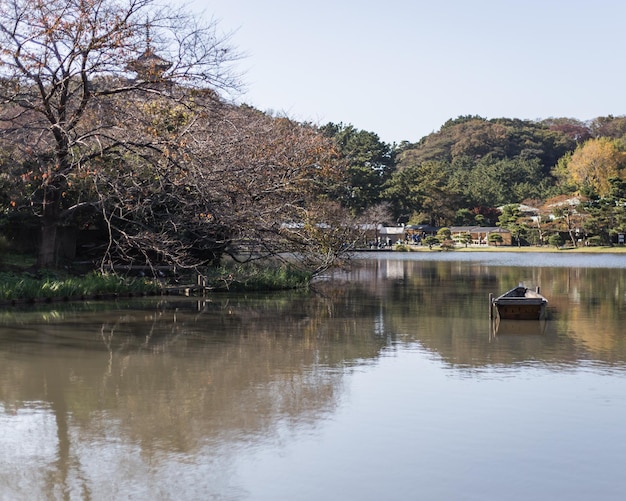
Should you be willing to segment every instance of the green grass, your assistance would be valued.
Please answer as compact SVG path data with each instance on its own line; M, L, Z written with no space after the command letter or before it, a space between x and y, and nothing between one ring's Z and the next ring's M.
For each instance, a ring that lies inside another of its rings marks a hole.
M128 293L155 293L160 291L160 285L153 281L136 278L127 278L112 274L104 274L93 272L80 277L67 276L65 277L57 276L49 272L38 277L29 273L1 272L0 277L0 300L51 298L76 297Z
M308 287L311 280L311 274L285 265L264 265L248 263L244 265L232 265L209 269L206 274L207 286L217 290L242 291L274 291Z
M27 268L28 263L16 258L4 263L4 271L0 271L0 301L8 301L30 299L34 300L90 297L118 294L152 294L162 292L168 284L146 278L126 277L110 273L102 273L93 271L77 277L61 271L39 270L33 273L32 268ZM265 263L264 265L247 263L239 265L233 264L217 268L211 268L205 272L206 278L206 286L216 291L273 291L304 288L310 284L311 275L289 266Z

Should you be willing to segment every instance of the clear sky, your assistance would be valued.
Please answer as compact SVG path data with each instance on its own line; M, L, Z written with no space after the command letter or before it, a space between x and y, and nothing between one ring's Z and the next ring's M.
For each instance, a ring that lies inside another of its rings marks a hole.
M233 45L248 56L238 64L248 91L239 99L261 110L282 112L297 120L318 123L341 122L378 134L384 142L416 141L441 127L446 120L463 115L533 119L568 117L586 120L600 116L626 114L626 69L626 0L323 0L309 1L287 0L179 0L208 17L215 17L224 32L234 31Z

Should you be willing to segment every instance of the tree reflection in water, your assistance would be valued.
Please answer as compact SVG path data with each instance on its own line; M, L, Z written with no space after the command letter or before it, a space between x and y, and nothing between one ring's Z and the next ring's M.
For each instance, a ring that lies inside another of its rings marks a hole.
M346 375L376 361L384 354L414 346L437 357L441 364L458 372L522 367L533 363L556 370L590 361L608 366L625 364L626 350L621 324L626 310L626 274L624 270L574 267L496 266L483 262L401 260L396 258L357 261L352 270L336 273L327 281L316 284L314 292L238 296L218 295L204 300L167 298L110 303L61 304L20 311L12 309L0 312L0 447L0 497L21 499L26 489L33 498L112 498L130 492L142 497L193 499L211 493L228 499L243 496L231 466L236 457L263 443L281 443L296 431L313 430L335 412L346 392ZM494 337L488 316L488 294L504 291L521 281L530 286L540 285L550 304L550 316L542 333L499 332Z

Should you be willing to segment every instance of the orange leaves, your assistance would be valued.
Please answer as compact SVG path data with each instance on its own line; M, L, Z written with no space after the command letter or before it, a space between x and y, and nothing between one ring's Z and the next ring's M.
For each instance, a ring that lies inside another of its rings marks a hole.
M586 187L601 196L609 195L610 187L609 179L615 177L624 177L624 168L626 164L626 152L621 151L614 140L607 138L589 139L576 149L569 159L567 166L567 172L572 181L581 188Z
M22 182L29 182L37 179L37 177L32 170L28 172L24 173L20 175Z

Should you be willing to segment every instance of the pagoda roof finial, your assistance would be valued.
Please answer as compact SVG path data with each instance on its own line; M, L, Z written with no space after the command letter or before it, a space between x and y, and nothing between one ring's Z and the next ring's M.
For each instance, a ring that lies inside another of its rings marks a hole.
M171 63L157 55L155 53L152 47L152 39L150 31L150 22L146 20L145 28L146 32L146 48L142 54L134 61L128 65L129 69L136 72L139 77L149 80L156 80L160 79L163 73L171 67Z

